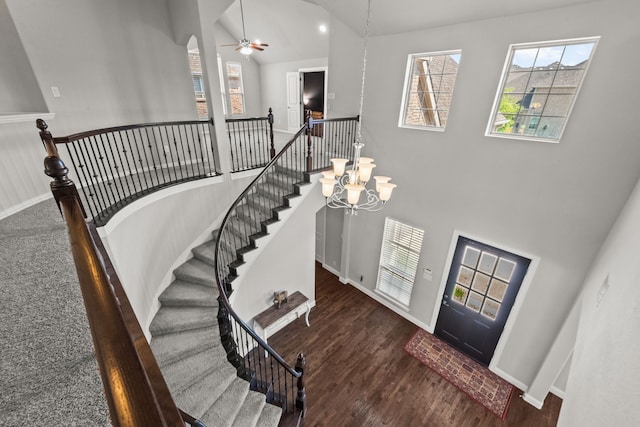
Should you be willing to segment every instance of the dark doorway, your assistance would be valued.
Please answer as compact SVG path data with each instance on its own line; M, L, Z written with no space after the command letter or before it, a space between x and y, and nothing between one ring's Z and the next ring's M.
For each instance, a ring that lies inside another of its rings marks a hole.
M302 72L302 90L303 114L303 122L309 111L313 119L324 119L325 91L325 71L314 71L312 72Z
M520 287L529 267L531 260L492 246L459 236L453 258L435 329L435 334L474 359L488 367Z

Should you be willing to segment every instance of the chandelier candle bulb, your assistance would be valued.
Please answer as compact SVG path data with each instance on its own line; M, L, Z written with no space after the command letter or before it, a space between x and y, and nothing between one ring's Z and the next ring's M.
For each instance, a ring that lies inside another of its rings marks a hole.
M320 181L322 184L322 192L324 197L326 198L331 197L332 194L334 189L334 185L338 182L334 179L330 178L321 178Z
M351 205L357 205L358 203L361 191L364 190L365 187L361 185L348 184L344 186L347 191L347 202Z
M382 183L378 184L379 188L379 197L380 199L383 203L389 200L391 196L393 189L398 186L395 184L390 183L386 182L388 183Z
M334 158L336 159L331 159L332 164L333 162L334 172L335 176L339 177L343 175L345 171L346 165L349 160L340 158Z
M376 166L375 164L371 163L362 163L362 158L361 158L359 166L359 176L360 182L365 183L366 183L370 180L372 171Z
M384 183L388 183L391 179L390 177L384 176L374 176L374 178L376 182L376 192L379 193L380 193L380 189L379 184Z

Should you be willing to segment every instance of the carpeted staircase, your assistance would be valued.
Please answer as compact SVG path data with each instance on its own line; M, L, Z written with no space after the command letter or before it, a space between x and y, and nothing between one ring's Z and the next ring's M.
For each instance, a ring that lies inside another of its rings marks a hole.
M161 306L150 326L152 348L177 406L210 427L227 426L249 427L254 426L278 426L282 413L281 408L266 402L265 394L250 390L250 383L236 376L236 370L227 360L226 353L221 343L217 322L218 302L218 291L215 280L214 259L217 231L214 231L212 240L192 249L194 256L174 271L175 279L159 298ZM245 221L252 216L259 216L266 226L278 220L278 212L288 207L289 198L299 195L299 182L292 186L286 183L293 182L284 170L270 172L266 184L249 197L247 203L238 207L230 225L234 235L250 247L255 245L249 236L256 233L269 234L263 230L258 230ZM241 253L234 267L243 263ZM268 207L275 205L268 200L279 200L276 208ZM298 175L294 181L302 181ZM247 247L241 252L246 253Z

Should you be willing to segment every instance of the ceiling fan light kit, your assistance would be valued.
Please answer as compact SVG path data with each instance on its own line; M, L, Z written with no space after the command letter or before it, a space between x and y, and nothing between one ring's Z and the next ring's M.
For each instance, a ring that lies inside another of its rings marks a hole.
M264 47L268 47L269 45L265 43L252 43L246 36L244 16L242 1L243 0L239 0L240 4L241 17L242 23L243 37L238 44L232 44L220 45L224 47L229 46L236 46L235 50L240 52L242 54L247 56L252 54L254 50L260 51L264 51Z

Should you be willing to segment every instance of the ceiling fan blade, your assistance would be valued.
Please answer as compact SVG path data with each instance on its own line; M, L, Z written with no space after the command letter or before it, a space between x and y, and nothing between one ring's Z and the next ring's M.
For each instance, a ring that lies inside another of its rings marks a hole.
M268 47L269 45L265 43L253 43L253 45L259 46Z
M238 50L242 49L242 46L238 46L235 50L236 51L240 51Z
M221 47L234 46L238 46L238 44L236 43L234 44L226 44L220 45Z
M264 51L264 49L260 47L256 46L254 46L252 45L251 47L256 50L260 51Z

